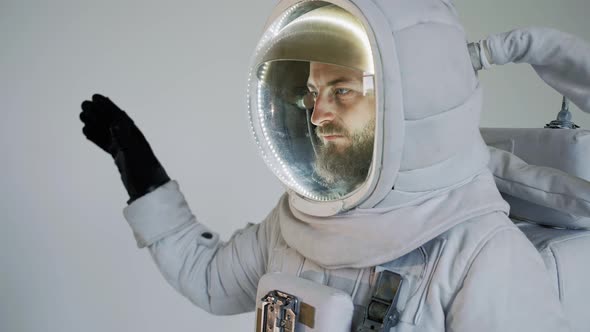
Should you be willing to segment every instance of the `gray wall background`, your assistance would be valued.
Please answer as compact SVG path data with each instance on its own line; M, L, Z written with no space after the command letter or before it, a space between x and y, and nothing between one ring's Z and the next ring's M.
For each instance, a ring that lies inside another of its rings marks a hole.
M121 212L127 198L111 159L83 137L78 117L80 103L96 92L108 95L134 118L171 176L179 181L195 215L227 239L236 228L261 220L274 205L283 189L259 158L248 129L245 101L246 76L250 57L274 1L138 1L68 1L0 0L0 150L1 154L0 199L0 331L221 331L252 331L254 316L216 317L205 313L175 292L160 275L146 250L138 250ZM570 32L590 41L590 0L551 1L547 0L457 0L457 5L472 41L493 33L530 25L544 25ZM487 92L482 126L540 127L554 118L560 106L560 96L538 79L526 65L509 65L480 75ZM584 127L590 128L590 117L574 109L574 120Z

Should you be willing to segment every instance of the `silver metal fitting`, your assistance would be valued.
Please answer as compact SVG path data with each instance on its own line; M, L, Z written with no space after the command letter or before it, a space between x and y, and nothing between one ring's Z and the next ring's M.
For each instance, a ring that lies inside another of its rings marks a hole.
M569 101L564 95L562 103L562 107L557 116L556 120L551 121L550 123L545 125L545 128L558 129L574 129L581 128L572 121L572 115L569 109Z

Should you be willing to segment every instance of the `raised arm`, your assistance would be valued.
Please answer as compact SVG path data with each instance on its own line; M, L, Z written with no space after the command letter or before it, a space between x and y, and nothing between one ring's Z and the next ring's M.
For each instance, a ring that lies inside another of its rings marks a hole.
M256 290L259 278L265 273L268 259L268 246L273 240L276 222L275 209L261 224L251 224L235 233L228 242L221 242L218 235L199 222L191 212L175 181L171 181L134 202L124 210L125 216L133 230L139 247L148 247L158 267L168 282L178 291L198 306L209 312L216 314L233 314L254 310Z
M239 231L226 243L221 242L218 235L199 223L190 210L176 182L171 180L153 152L145 137L130 117L109 99L100 95L94 95L91 100L83 101L80 118L85 125L83 129L84 135L113 158L130 198L124 213L133 230L139 247L148 247L154 259L165 278L173 287L201 308L216 314L231 314L253 310L258 279L266 272L268 245L274 237L276 215L273 210L262 224L251 224Z

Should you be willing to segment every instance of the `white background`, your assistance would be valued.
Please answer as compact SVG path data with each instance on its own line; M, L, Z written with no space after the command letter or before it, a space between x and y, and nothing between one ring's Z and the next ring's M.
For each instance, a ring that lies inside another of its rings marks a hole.
M0 0L0 171L0 331L67 331L253 331L253 316L217 317L205 313L174 291L159 274L147 251L137 249L131 232L121 214L127 197L111 158L83 137L78 117L80 103L97 91L110 97L134 118L171 176L178 180L196 216L227 239L235 228L263 219L283 190L259 157L248 129L245 89L249 59L274 0L224 1L62 1ZM464 0L456 1L471 41L492 33L530 25L542 25L561 29L590 41L590 0ZM480 75L487 93L482 126L540 127L554 118L560 106L560 96L549 88L526 65L509 65ZM574 108L574 121L590 129L590 117Z

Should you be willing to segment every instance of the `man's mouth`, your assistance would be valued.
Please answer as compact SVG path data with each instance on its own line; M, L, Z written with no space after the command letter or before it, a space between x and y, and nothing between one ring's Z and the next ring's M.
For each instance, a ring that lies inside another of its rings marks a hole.
M334 135L322 135L321 137L326 141L333 141L341 138L345 138L344 137L343 135L332 134Z

